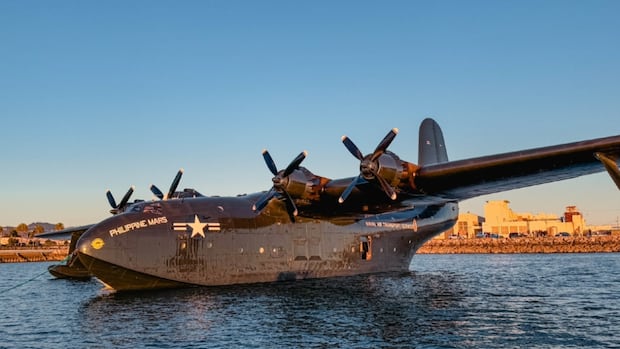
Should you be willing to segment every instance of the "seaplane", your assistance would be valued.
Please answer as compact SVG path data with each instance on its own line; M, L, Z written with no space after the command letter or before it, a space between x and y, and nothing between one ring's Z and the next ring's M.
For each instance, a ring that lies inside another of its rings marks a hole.
M358 174L348 178L332 179L320 176L301 166L308 153L303 151L284 168L279 168L267 150L261 153L272 178L271 188L266 191L229 197L194 195L157 195L156 200L127 203L108 218L83 230L75 242L74 254L89 274L117 292L169 288L259 283L348 276L384 272L408 271L414 254L428 240L453 226L457 220L460 201L484 195L562 180L606 171L620 190L620 135L454 161L449 161L441 128L435 120L426 117L419 127L417 164L406 161L387 149L400 131L395 128L389 131L372 152L364 154L348 136L341 137L344 146L359 162Z

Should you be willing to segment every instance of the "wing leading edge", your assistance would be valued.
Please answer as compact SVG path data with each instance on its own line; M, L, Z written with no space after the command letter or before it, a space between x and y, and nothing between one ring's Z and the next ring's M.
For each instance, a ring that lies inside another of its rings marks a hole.
M39 234L34 237L38 238L54 240L71 240L73 233L77 233L81 234L93 226L95 225L93 224L86 225L73 227L72 227L61 230L44 233Z
M420 168L416 174L415 181L416 188L425 194L447 199L462 200L483 195L578 177L607 170L620 189L620 172L617 161L620 157L620 136L602 138L494 155L428 165Z

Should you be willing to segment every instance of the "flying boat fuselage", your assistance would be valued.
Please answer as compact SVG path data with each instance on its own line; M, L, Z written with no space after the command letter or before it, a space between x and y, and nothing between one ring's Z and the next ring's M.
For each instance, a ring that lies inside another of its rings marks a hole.
M416 250L432 236L452 226L458 216L458 205L454 203L431 206L401 206L398 211L373 214L307 218L298 216L293 224L282 201L274 200L259 214L252 210L252 204L258 199L257 195L234 197L202 197L137 203L128 208L124 213L113 216L92 227L79 240L77 250L85 266L104 283L117 290L130 290L175 287L187 285L220 285L341 276L388 271L406 271Z

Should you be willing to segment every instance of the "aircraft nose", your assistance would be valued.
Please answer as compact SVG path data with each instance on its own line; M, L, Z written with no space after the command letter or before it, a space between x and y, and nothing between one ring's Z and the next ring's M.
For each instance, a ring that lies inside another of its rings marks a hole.
M79 255L87 255L93 257L98 257L105 253L106 245L108 245L110 236L108 232L101 223L94 226L89 229L81 236L76 245L76 250Z

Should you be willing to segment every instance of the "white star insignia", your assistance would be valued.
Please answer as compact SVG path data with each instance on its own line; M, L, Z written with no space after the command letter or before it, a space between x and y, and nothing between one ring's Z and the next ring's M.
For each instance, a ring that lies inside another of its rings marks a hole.
M203 230L206 225L207 227L207 223L201 223L197 215L195 215L195 218L193 223L187 223L187 224L192 230L191 238L195 237L197 235L201 235L205 239L205 235Z

